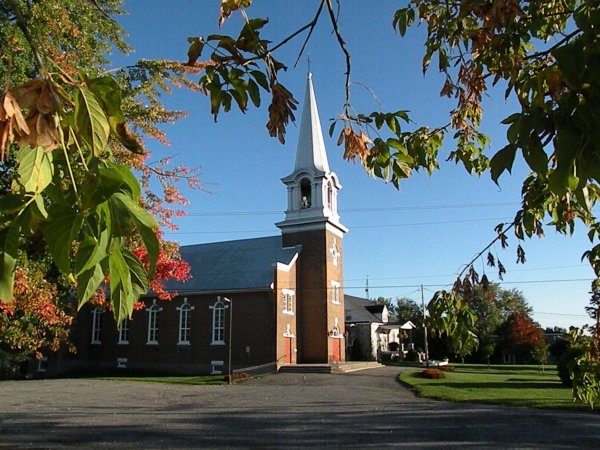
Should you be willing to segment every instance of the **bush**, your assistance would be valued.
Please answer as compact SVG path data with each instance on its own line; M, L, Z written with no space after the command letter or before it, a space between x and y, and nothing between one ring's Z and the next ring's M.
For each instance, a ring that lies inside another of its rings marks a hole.
M405 360L407 361L414 362L419 362L419 352L414 349L409 349L406 354L405 356Z
M586 352L586 348L582 346L573 346L564 351L562 355L559 359L557 363L557 369L558 375L563 385L568 387L572 386L572 382L570 378L569 367L571 362L584 356Z
M445 377L444 373L440 370L435 368L427 368L422 371L421 374L422 377L432 379L441 379L445 378Z

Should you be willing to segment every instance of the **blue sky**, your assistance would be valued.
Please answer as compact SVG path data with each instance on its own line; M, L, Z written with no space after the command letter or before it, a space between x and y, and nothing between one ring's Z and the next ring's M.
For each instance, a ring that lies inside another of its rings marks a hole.
M519 205L521 182L528 171L518 162L511 176L503 175L500 189L485 175L479 178L468 175L464 169L447 162L432 177L419 173L402 183L400 190L368 176L360 165L342 160L342 149L326 134L330 119L340 114L344 99L344 60L324 13L307 48L331 168L337 173L344 188L339 192L340 221L350 229L344 240L345 293L364 297L367 275L370 297L410 297L420 302L419 285L424 284L426 302L435 290L451 286L458 270L493 239L495 224L512 219ZM204 191L183 191L190 202L188 216L178 221L180 229L165 236L184 245L274 235L280 231L273 224L283 219L287 192L280 179L293 170L299 121L288 128L287 143L283 146L267 135L267 100L261 108L242 114L238 111L222 114L214 124L206 97L183 90L164 97L167 107L188 110L188 117L166 128L172 147L149 143L154 155L178 155L175 162L201 168ZM347 0L341 3L340 27L352 56L352 105L360 112L407 110L418 125L438 126L447 123L452 101L438 97L442 82L434 70L424 76L421 69L424 35L422 29L412 29L404 39L395 34L390 23L399 2ZM578 326L590 322L583 308L588 304L592 270L580 260L589 243L582 226L573 238L558 235L548 226L546 238L525 241L526 265L516 265L516 239L512 238L506 251L497 246L491 250L508 269L501 287L521 289L534 311L533 317L544 326ZM139 58L186 59L187 37L216 33L238 35L241 17L232 17L221 30L216 27L220 1L160 0L127 0L126 9L131 13L118 20L129 33L128 42L137 50L126 57L115 55L115 65L130 63ZM318 1L292 0L283 2L257 2L247 11L250 17L269 17L263 36L276 42L312 19ZM492 152L505 146L505 128L499 122L511 113L511 103L505 103L501 86L485 100L484 131L492 137ZM307 67L305 56L295 70L292 66L303 40L297 39L274 55L291 68L281 75L281 82L291 90L302 106ZM478 262L475 267L495 280L495 272Z

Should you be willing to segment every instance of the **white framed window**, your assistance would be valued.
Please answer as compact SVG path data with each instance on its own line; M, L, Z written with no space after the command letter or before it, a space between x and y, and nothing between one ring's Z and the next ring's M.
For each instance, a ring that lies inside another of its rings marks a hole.
M158 345L158 336L159 328L158 324L159 312L162 311L162 308L158 306L154 298L152 306L151 306L145 310L148 312L148 326L147 345Z
M117 358L117 368L127 368L128 358Z
M225 345L225 313L229 306L222 301L221 297L217 297L217 301L208 308L212 310L212 340L211 345Z
M91 344L101 344L101 328L102 316L105 312L101 307L97 307L92 310L92 321Z
M284 314L294 314L295 292L292 290L286 289L282 289L282 300L281 298L282 306L282 310Z
M341 285L339 282L331 280L332 292L332 303L336 304L340 304L342 302L340 301L341 295Z
M183 299L183 304L176 308L179 312L179 335L178 345L190 345L191 319L191 313L195 308L189 304L187 297Z
M120 345L125 345L129 344L128 338L129 330L129 319L125 319L119 324L118 329L118 342L116 342Z
M222 374L223 372L223 368L224 362L221 360L213 360L212 362L211 360L212 369L211 374Z
M47 369L48 362L48 358L44 356L39 359L38 362L37 372L41 373L45 373Z

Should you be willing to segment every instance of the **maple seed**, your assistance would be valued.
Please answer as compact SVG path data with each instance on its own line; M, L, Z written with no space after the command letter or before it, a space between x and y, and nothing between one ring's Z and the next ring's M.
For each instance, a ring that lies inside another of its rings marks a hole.
M5 91L0 104L0 162L8 158L9 145L13 140L15 136L26 135L30 133L29 127L22 114L19 104L10 91Z

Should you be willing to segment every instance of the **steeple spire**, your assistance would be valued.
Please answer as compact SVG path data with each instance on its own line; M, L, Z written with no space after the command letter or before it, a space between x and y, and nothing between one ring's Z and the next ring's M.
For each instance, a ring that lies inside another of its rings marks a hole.
M309 71L299 133L299 137L294 170L291 174L281 180L288 188L288 206L285 214L285 220L276 224L284 234L295 232L301 229L305 231L312 227L334 229L340 239L347 230L339 221L339 216L337 212L337 193L342 187L335 173L330 171L312 81L312 75Z
M312 81L312 75L309 71L307 78L307 82L303 110L301 120L295 166L294 172L304 171L325 173L329 172L329 167L325 147Z

